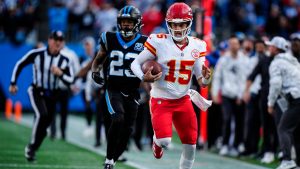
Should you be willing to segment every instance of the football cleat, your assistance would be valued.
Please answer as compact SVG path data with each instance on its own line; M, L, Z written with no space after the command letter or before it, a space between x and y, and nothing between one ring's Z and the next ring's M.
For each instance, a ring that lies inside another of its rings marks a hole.
M113 169L114 167L114 165L112 164L104 164L104 169Z
M31 147L27 146L25 148L25 158L26 158L28 162L34 162L36 160L35 156L35 152L31 149L29 148Z
M157 159L160 159L163 155L163 151L162 147L159 147L153 140L152 148L154 157Z

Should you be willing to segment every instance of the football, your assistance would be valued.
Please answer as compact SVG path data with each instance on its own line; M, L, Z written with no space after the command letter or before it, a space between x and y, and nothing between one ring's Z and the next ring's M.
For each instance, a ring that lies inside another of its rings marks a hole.
M151 70L152 75L155 75L161 72L162 72L162 68L160 64L157 62L153 60L149 60L145 62L144 62L142 66L142 70L144 74L145 73L153 66L152 72Z

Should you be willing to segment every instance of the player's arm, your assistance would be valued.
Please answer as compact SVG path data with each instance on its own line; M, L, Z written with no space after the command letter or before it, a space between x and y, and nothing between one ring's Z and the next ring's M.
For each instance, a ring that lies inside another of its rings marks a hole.
M58 76L61 81L66 85L68 86L72 84L74 81L74 71L72 67L73 65L71 64L73 64L71 60L69 60L67 64L67 67L63 70L57 67L58 66L53 66L51 67L51 71L54 75Z
M19 75L23 69L25 67L29 64L33 63L36 56L35 53L32 52L35 50L32 50L22 57L16 64L13 70L12 77L11 75L11 80L9 88L9 92L13 94L16 94L18 90L17 84L16 86L17 80Z
M278 97L282 89L282 84L283 82L281 69L281 65L285 65L284 63L277 61L273 61L269 68L270 79L269 83L270 83L268 99L268 111L269 113L273 113L273 108Z
M97 53L92 62L91 66L92 74L92 78L97 84L102 85L104 84L104 80L102 76L101 78L101 74L100 72L102 69L105 62L107 58L107 32L103 32L100 37L99 40L99 49Z
M77 80L77 78L81 78L85 76L86 76L89 71L89 69L90 71L92 66L93 60L93 59L87 63L84 67L80 69L78 73L77 73L75 77Z
M144 62L148 60L152 60L156 58L155 57L149 50L145 48L135 59L132 63L131 65L131 69L136 76L140 79L145 82L153 82L157 80L162 76L162 72L161 72L156 75L152 75L151 70L152 72L153 67L152 67L144 74L142 71L141 66Z
M243 99L247 104L249 101L251 96L249 95L251 95L250 92L250 88L253 82L257 76L257 75L261 74L262 67L263 65L262 66L262 62L260 59L258 63L255 67L251 73L248 77L246 83L245 90L243 95Z
M92 77L95 82L102 85L104 82L104 80L101 76L100 71L102 70L104 62L106 61L107 57L107 53L105 49L104 48L100 46L100 48L95 58L94 58L91 66L92 70Z
M205 59L204 58L200 58L195 61L194 71L199 85L203 87L207 86L210 82L211 73L210 69L206 66L204 64Z

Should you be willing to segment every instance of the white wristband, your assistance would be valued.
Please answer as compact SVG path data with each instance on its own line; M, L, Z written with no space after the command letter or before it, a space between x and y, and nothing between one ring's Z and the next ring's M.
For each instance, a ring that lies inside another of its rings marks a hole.
M205 79L203 76L202 80L202 84L207 85L210 83L210 79Z

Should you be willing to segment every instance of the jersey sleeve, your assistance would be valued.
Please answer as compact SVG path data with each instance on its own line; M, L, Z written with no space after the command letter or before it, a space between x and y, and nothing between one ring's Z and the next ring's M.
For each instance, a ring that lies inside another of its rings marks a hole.
M98 50L99 50L101 46L101 48L107 50L108 49L107 44L107 32L104 32L102 33L101 34L98 42L99 46L98 48L97 46Z
M197 40L198 44L199 52L200 50L199 54L199 58L205 57L207 54L207 45L205 41L201 40Z
M148 38L146 42L144 44L144 48L145 46L148 51L150 51L156 58L156 48L157 50L159 43L158 45L157 38L157 34L151 34Z
M37 56L35 52L37 50L32 50L30 51L19 60L16 64L13 70L13 71L11 79L11 84L14 85L16 84L18 77L24 67L25 67L29 64L33 63L36 56Z
M202 77L202 67L205 63L205 57L207 53L207 49L206 46L207 48L206 42L199 39L196 39L197 47L199 51L198 57L195 62L194 69L194 73L197 79L200 79L198 78Z
M200 79L198 78L202 77L202 66L203 66L205 61L205 57L201 57L199 58L195 61L195 63L194 68L193 68L195 76L196 76L196 79Z

